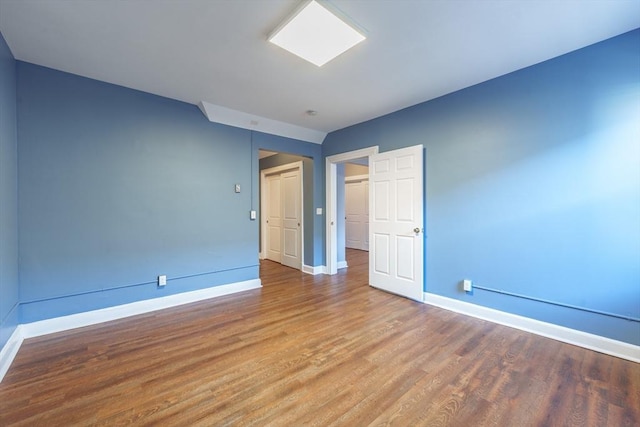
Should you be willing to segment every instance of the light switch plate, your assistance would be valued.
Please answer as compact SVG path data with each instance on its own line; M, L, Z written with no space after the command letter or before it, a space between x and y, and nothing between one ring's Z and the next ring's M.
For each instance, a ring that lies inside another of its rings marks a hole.
M257 214L255 210L251 210L250 213L250 218L251 220L255 220L257 216Z
M240 184L235 184L235 193L239 193L241 192L241 188Z
M316 215L322 215L323 209L321 208L316 208Z

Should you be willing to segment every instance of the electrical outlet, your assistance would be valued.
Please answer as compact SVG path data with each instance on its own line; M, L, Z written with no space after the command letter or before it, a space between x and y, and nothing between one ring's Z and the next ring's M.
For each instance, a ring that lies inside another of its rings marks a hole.
M167 285L167 276L165 275L161 275L159 276L158 277L158 286L162 287Z
M463 287L464 291L469 292L473 291L472 290L472 281L467 279L466 279L464 280L463 281Z
M251 210L250 213L250 218L251 220L255 220L257 217L257 212L255 210Z

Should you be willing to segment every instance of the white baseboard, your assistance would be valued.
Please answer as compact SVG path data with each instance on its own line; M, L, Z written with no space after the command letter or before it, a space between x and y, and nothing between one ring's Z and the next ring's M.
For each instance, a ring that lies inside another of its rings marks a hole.
M223 285L141 301L65 316L19 325L14 332L0 353L0 382L8 370L24 339L68 330L92 325L159 310L226 295L262 287L260 278L250 280Z
M302 271L307 274L315 275L322 274L327 274L326 271L326 266L322 265L318 266L313 266L303 265L302 267Z
M346 259L345 261L341 261L337 262L337 269L341 269L349 267L348 266Z
M521 316L442 296L430 293L424 293L424 303L462 314L532 333L620 358L640 363L640 346L561 326Z
M22 334L25 339L109 321L190 303L262 287L260 279L254 279L245 281L187 292L146 300L65 316L28 323L22 325Z
M0 352L0 382L1 382L9 368L15 357L24 339L21 329L21 325L18 325L12 334L9 339Z

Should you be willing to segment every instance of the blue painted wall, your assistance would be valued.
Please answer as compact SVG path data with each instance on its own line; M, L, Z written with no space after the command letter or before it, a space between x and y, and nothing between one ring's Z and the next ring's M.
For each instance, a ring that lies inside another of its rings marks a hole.
M251 191L233 192L236 182L246 189L251 188L254 167L251 131L210 123L195 106L25 63L18 62L18 165L19 181L21 322L27 322L249 279L258 278L257 223L248 219L253 197ZM168 284L164 289L155 286L158 274L168 275Z
M5 345L18 324L19 283L18 268L18 218L17 214L18 204L17 194L18 188L17 177L17 148L16 81L16 62L0 32L0 350Z
M640 318L640 29L446 96L370 121L329 134L322 147L325 156L379 144L381 151L424 143L426 159L426 291L640 345L640 323L475 289L471 296L461 291L459 282L466 277L476 284L533 297L633 317Z
M259 170L267 169L291 163L299 162L303 162L303 193L304 197L303 208L304 230L303 242L304 246L304 257L303 264L310 266L314 266L314 211L314 162L311 158L285 153L279 153L259 160Z

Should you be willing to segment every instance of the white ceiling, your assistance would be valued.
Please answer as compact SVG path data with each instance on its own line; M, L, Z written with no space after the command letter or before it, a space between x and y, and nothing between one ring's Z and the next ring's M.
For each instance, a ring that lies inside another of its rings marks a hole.
M266 37L300 2L289 0L92 0L0 0L0 29L17 59L195 104L203 102L300 127L327 132L368 120L496 77L640 27L640 0L332 0L331 4L339 9L367 32L368 39L343 55L319 68L267 42ZM304 114L308 110L317 110L315 117Z

